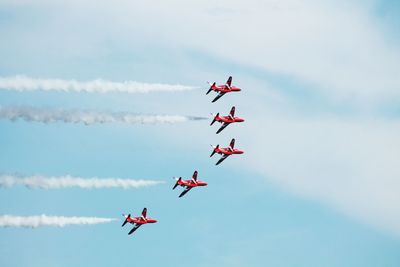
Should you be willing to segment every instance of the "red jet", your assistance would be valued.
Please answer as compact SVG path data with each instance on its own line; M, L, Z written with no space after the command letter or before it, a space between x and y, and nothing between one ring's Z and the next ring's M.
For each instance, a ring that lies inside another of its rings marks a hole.
M141 225L149 223L155 223L158 221L152 218L147 218L147 208L144 208L142 212L142 216L138 217L131 217L131 213L126 216L125 214L122 215L126 218L123 224L122 223L122 227L128 222L134 225L134 226L130 231L128 234L129 235L131 234L138 229Z
M229 147L223 148L219 148L219 145L215 146L211 146L213 147L213 151L210 156L211 157L216 153L221 154L222 156L218 162L215 164L218 165L223 161L229 156L235 154L242 154L245 152L243 151L238 149L234 149L235 139L232 139L230 143Z
M230 114L227 116L219 116L219 113L216 114L213 120L210 125L210 126L214 124L214 122L218 122L223 123L223 124L216 133L217 134L219 133L229 125L229 124L237 122L243 122L244 120L244 119L237 117L234 116L235 111L235 107L233 106L231 109Z
M209 89L206 94L208 94L212 91L218 92L219 94L214 98L212 102L215 102L225 94L230 92L234 92L241 91L241 89L237 87L233 86L231 86L232 80L232 76L230 76L227 81L226 84L222 85L216 85L216 82L213 83Z
M181 197L185 195L185 194L193 188L199 186L207 186L207 183L202 181L198 181L197 178L198 173L196 170L193 174L192 179L188 180L182 180L182 177L179 177L176 181L175 186L174 184L173 190L179 185L183 187L187 186L186 187L186 189L178 196Z

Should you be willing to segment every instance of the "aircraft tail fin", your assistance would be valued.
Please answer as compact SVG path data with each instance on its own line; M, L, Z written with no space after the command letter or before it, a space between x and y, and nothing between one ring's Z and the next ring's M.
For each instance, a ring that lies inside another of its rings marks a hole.
M142 212L142 216L145 218L147 218L147 208L144 208Z
M213 89L214 86L215 88L216 82L212 83L214 84L211 84L209 89L206 94L206 95L210 93Z
M230 87L232 82L232 76L229 76L229 77L226 83L227 86Z
M214 117L213 121L211 122L210 126L213 125L219 116L219 113L217 113Z
M212 146L213 148L213 150L210 156L211 158L216 152L216 151L219 147L219 145L215 146L216 147Z
M233 118L234 117L235 111L235 107L234 105L231 109L230 114Z
M179 184L179 183L182 179L180 176L177 180L176 178L176 182L174 186L173 187L173 191Z
M125 225L128 221L129 217L130 219L131 214L128 214L127 216L123 214L124 218L125 216L125 221L123 223L121 227L125 226Z
M230 146L233 150L235 143L235 139L233 138L230 143Z
M197 181L198 172L196 169L193 174L192 179L195 181Z

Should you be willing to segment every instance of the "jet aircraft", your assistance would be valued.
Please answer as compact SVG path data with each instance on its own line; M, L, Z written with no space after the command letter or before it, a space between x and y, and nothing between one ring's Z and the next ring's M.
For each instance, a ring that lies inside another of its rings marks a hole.
M206 94L208 94L212 91L218 92L218 95L211 101L214 102L215 102L225 94L230 92L234 92L241 91L241 88L236 87L231 85L232 81L232 76L230 76L227 81L226 84L222 85L216 85L216 81L212 84L210 84L210 87Z
M123 216L125 217L125 221L123 222L122 227L127 223L133 224L135 226L129 231L128 235L132 234L132 233L138 229L141 225L149 223L155 223L158 221L150 217L149 219L147 216L147 208L144 208L140 217L131 217L131 214L125 215L124 213Z
M229 124L237 122L243 122L244 120L244 119L237 117L234 116L235 112L235 107L233 106L228 116L220 116L218 112L214 117L213 121L211 122L210 126L214 124L216 121L222 123L222 125L218 130L216 133L217 134L219 133L229 125Z
M193 174L192 179L186 180L182 180L182 177L177 178L176 181L175 186L174 184L173 191L179 184L179 186L186 187L185 190L178 196L181 197L185 195L185 194L193 188L199 186L207 186L207 183L202 181L197 180L197 177L198 173L196 170Z
M229 147L224 148L220 148L219 145L215 146L212 145L213 149L213 150L210 156L211 157L216 153L223 155L222 156L215 165L218 165L223 161L229 156L235 154L243 154L244 152L244 151L237 149L234 148L235 143L235 139L232 139L230 143Z

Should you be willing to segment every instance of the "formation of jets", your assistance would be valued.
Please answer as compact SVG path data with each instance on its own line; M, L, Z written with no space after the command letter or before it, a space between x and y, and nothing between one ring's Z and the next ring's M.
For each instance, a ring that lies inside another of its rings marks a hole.
M179 198L183 197L186 194L193 188L207 186L207 182L204 182L197 179L198 175L198 171L194 171L191 179L183 180L182 177L175 178L176 181L172 189L175 190L179 185L185 189L180 193ZM150 223L156 223L157 219L149 218L147 216L147 208L144 208L140 217L131 217L131 214L125 215L123 213L125 220L122 225L122 227L128 223L133 224L133 228L129 231L128 235L132 234L135 231L142 225ZM234 123L244 122L244 119L235 116L235 106L233 106L230 111L229 115L225 116L222 116L218 113L214 116L210 126L217 122L222 123L221 127L217 130L216 135L223 131L229 124ZM219 154L223 156L214 165L218 165L231 155L239 154L243 154L244 151L234 148L235 144L235 140L233 137L228 147L222 148L219 145L213 146L213 150L210 156L211 157L215 154ZM213 103L227 93L241 91L241 88L232 86L232 76L230 76L225 84L217 86L215 81L210 87L206 94L208 95L212 90L218 93L216 97L212 101Z

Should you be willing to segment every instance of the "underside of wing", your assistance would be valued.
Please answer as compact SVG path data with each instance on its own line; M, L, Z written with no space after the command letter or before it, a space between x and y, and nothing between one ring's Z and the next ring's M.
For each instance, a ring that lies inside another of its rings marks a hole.
M216 164L217 165L218 165L226 159L229 155L225 154L224 154Z
M179 198L184 196L186 193L192 189L192 187L187 187L179 196Z
M136 224L130 231L128 234L129 236L131 234L138 229L141 225L142 224Z
M225 92L221 92L211 101L214 102L215 102L225 94Z
M230 123L223 123L223 124L218 130L216 133L217 135L219 133L226 128L229 124Z

